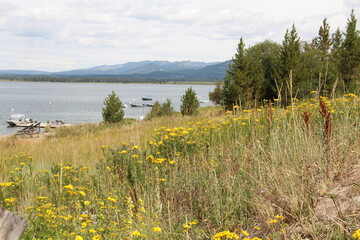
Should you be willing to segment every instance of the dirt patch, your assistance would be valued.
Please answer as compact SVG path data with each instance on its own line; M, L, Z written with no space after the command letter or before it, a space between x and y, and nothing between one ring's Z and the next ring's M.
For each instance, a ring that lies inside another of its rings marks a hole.
M320 220L333 220L338 218L351 217L360 217L360 159L358 162L347 175L336 182L334 184L327 193L323 196L319 198L316 206L314 210L315 212L315 216Z

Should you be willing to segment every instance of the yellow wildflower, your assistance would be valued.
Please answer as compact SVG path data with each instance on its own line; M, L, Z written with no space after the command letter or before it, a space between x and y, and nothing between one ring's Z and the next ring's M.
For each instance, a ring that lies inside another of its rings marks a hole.
M192 227L191 226L187 224L183 224L183 227L188 229Z
M132 235L135 236L140 236L141 235L139 231L133 231Z
M110 197L106 198L110 201L111 201L115 203L117 202L117 199Z
M239 239L239 236L235 233L228 231L222 231L224 232L220 232L216 234L211 238L214 240L221 240L223 236L224 237L227 239Z
M359 229L357 230L356 230L352 236L354 238L357 240L360 240L360 229Z
M160 232L163 230L159 227L153 227L153 232Z
M7 182L5 183L0 183L0 186L3 186L8 187L14 185L14 182Z
M79 191L77 192L83 196L85 196L87 194L83 191Z
M243 230L242 229L241 233L246 236L249 236L249 233L247 231Z
M13 197L9 198L4 199L4 202L11 203L13 203L15 200L15 198Z
M84 201L85 206L86 205L89 205L90 203L90 201Z
M276 219L271 219L273 220L269 220L269 223L273 224L278 222L277 221Z
M72 184L68 184L70 185L63 186L63 188L73 190L74 188Z
M75 240L83 240L83 237L82 237L78 235L75 237Z
M100 240L101 238L101 236L100 235L96 235L91 239L94 240Z

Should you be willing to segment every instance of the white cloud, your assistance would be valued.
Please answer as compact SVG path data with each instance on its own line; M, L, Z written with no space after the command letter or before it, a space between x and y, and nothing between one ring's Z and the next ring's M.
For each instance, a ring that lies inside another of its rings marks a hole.
M267 1L263 0L225 0L212 2L203 0L122 0L115 1L105 0L55 0L51 1L31 0L18 0L9 2L0 1L0 51L7 61L0 60L0 69L32 69L53 71L87 67L104 64L116 64L130 61L153 60L168 60L223 61L231 58L235 52L239 37L243 37L248 46L267 39L281 42L286 29L295 23L302 40L311 40L316 35L324 17L326 16L333 32L338 26L343 30L352 8L356 14L360 14L360 3L356 0L335 0L331 1L321 0L306 0L300 1L278 0Z

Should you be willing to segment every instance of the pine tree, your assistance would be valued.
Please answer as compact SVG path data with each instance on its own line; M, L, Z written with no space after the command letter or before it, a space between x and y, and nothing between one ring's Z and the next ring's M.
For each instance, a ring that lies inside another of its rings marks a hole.
M119 98L115 93L113 90L104 101L104 106L102 109L102 113L103 119L105 123L117 123L123 120L124 114L123 105Z
M353 9L347 23L346 31L344 34L345 38L341 45L340 58L340 70L346 87L350 91L349 87L355 83L355 77L358 73L360 62L360 39L359 32L356 28L357 21L355 17L354 11Z
M240 104L240 101L245 101L248 97L248 96L252 95L251 91L252 91L249 87L249 80L246 73L246 53L244 41L241 37L238 45L236 54L233 58L231 63L230 63L224 79L224 84L222 89L223 105L228 109L232 109L233 105Z
M323 25L320 27L319 31L319 35L316 39L316 46L318 50L320 50L323 54L324 59L328 54L329 53L332 42L332 40L330 36L330 27L328 23L326 17L323 21Z
M301 53L300 44L300 38L299 38L294 24L293 23L291 31L287 29L280 49L279 58L279 67L277 72L278 78L278 85L281 90L280 95L287 97L293 96L293 94L298 88L300 80L299 77L301 71L300 58ZM291 75L291 80L290 77L290 73Z
M182 103L180 107L181 114L184 116L185 115L191 115L195 114L200 105L199 101L197 98L195 91L194 92L191 87L186 90L184 95L181 98L181 103Z

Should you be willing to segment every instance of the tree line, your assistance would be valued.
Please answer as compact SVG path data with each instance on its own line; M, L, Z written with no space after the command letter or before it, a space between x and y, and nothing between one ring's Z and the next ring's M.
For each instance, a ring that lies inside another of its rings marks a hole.
M325 17L319 29L318 34L311 42L301 41L294 24L286 32L281 45L268 39L246 49L244 39L241 37L232 61L229 65L224 80L217 83L214 91L209 94L210 100L217 104L222 104L229 109L236 105L253 105L264 99L273 100L275 99L284 105L288 105L292 99L306 97L312 90L323 96L334 96L338 93L359 91L360 73L360 32L356 29L357 20L353 9L347 21L346 31L342 33L338 27L331 35L329 25Z

